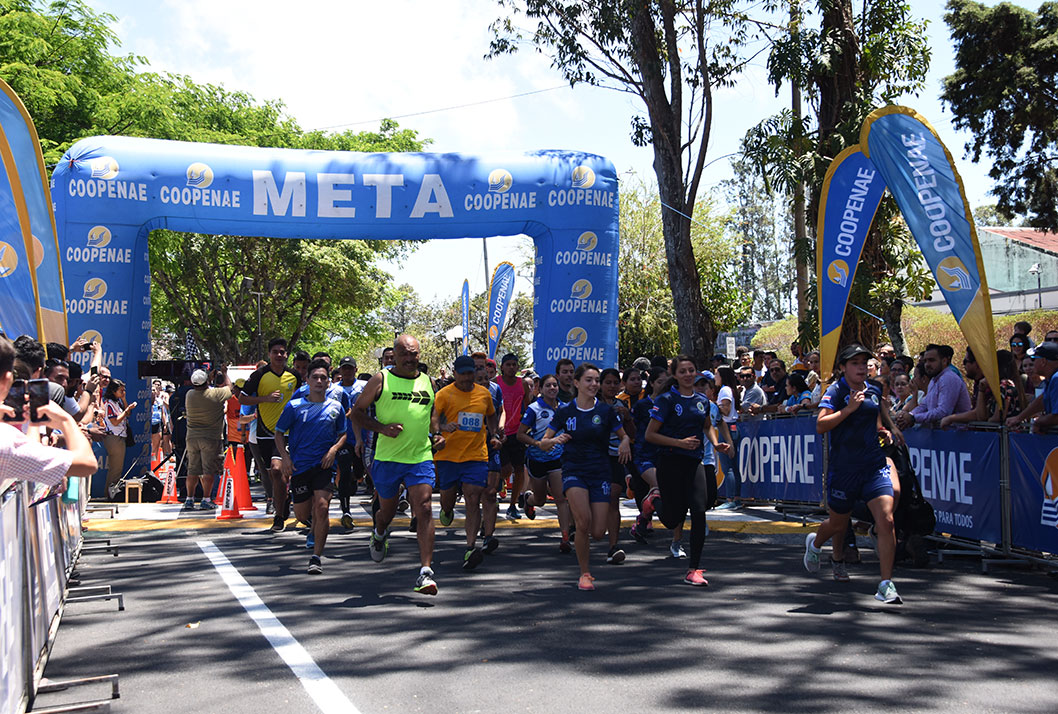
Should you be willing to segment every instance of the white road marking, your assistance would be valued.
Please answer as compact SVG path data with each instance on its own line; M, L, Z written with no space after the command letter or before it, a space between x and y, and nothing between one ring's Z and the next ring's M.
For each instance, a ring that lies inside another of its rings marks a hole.
M267 640L299 680L309 695L324 714L361 714L332 680L322 671L309 654L274 615L249 584L221 551L210 540L198 540L197 544L208 558L237 601L241 604Z

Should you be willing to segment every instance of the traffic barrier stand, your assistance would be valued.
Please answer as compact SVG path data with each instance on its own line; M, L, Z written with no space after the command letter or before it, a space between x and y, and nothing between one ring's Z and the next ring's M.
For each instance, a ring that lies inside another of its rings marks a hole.
M248 482L248 475L246 471L244 455L241 451L246 446L241 445L228 449L232 454L233 465L231 471L232 477L235 482L235 490L237 507L241 511L255 511L259 509L253 504Z
M236 504L235 490L233 480L230 469L226 465L223 478L221 483L222 503L222 507L217 516L217 520L226 520L243 518Z

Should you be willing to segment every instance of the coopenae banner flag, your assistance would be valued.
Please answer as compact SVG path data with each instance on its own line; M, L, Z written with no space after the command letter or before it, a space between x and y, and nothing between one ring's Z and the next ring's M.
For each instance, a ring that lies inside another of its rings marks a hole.
M514 265L508 262L502 262L495 268L491 282L489 308L488 331L488 349L490 358L495 358L500 336L504 326L510 302L513 295L515 276Z
M931 125L913 109L894 105L877 109L868 116L861 130L860 145L884 179L936 279L950 309L974 354L994 394L1000 394L994 331L987 282L976 231L961 179L951 155Z
M469 281L465 279L462 289L461 298L462 336L462 354L467 356L469 349L469 308L470 304Z
M818 300L820 315L820 375L830 375L839 345L843 320L856 271L867 235L886 188L885 182L871 162L857 145L845 149L832 162L826 173L822 187L817 226L817 262Z

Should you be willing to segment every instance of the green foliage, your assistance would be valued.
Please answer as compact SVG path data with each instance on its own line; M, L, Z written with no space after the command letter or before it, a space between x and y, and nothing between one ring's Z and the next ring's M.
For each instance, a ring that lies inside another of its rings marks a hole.
M1044 2L1036 13L1006 2L990 7L971 0L949 0L945 17L955 48L956 71L945 79L941 99L949 105L956 129L969 129L973 136L964 148L976 163L984 153L993 161L989 174L996 184L993 190L998 199L998 208L1003 214L1028 215L1028 225L1058 231L1058 92L1058 2Z
M973 209L972 214L973 220L976 226L1006 226L1015 225L1013 216L1003 213L998 207L996 203L977 206Z
M618 303L619 349L619 364L628 365L638 356L673 355L680 351L674 307L665 260L665 249L662 228L660 199L652 188L641 183L622 186L620 213L621 238L619 263L621 278ZM703 301L709 311L716 316L718 329L727 330L736 327L748 317L750 300L737 273L738 248L735 238L725 231L731 216L722 214L711 199L699 201L696 207L691 235L699 271L702 276L701 291Z

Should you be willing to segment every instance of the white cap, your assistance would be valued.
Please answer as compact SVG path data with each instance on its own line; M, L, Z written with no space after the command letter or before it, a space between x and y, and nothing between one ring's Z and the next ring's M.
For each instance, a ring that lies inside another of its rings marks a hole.
M191 376L191 381L194 386L200 386L204 385L208 381L208 377L207 373L203 370L199 369L194 371Z

